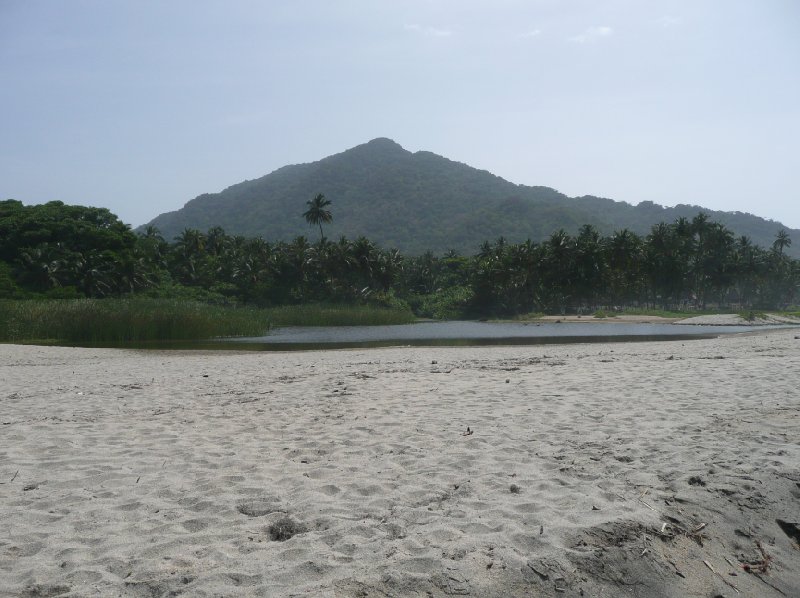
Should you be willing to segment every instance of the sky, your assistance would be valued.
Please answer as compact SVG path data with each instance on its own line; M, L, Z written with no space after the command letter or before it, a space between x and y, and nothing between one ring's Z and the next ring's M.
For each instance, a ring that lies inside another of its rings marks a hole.
M426 150L489 171L517 184L550 186L570 196L595 195L636 203L646 200L669 206L684 202L718 210L750 212L800 229L800 2L793 0L323 0L69 0L0 0L0 199L16 199L28 204L52 201L106 207L135 227L198 196L265 175L283 165L315 161L378 137L390 137L410 151Z

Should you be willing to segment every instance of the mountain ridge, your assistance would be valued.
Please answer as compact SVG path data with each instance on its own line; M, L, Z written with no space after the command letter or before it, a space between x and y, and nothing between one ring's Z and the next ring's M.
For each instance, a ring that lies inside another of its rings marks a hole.
M481 170L428 151L410 152L389 138L381 137L314 162L283 166L264 176L234 184L219 192L200 194L178 210L161 214L137 230L157 226L166 238L172 238L188 227L203 230L219 225L231 234L263 237L269 240L289 240L301 235L313 237L315 232L302 217L306 201L320 192L332 200L333 221L324 232L330 238L364 236L385 247L395 247L407 253L458 251L473 254L482 242L504 236L510 241L541 240L560 228L574 234L582 224L592 224L605 235L624 228L646 235L652 225L662 221L670 222L681 216L692 217L702 211L740 235L746 234L758 245L769 246L780 228L788 231L794 242L788 253L800 256L800 230L787 228L780 223L747 213L718 211L683 203L670 208L647 201L636 204L588 195L571 198L550 187L515 184L485 170Z

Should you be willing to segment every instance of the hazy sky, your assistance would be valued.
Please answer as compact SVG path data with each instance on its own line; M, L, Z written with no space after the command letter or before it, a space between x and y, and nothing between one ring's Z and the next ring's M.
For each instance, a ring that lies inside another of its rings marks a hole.
M800 1L794 0L284 0L254 1L157 0L0 0L0 199L13 198L28 204L51 200L106 207L136 226L205 192L215 192L242 180L256 178L286 164L313 161L378 137L390 137L411 151L428 150L491 172L516 183L551 186L569 195L593 194L630 202L691 203L715 209L748 211L800 229Z

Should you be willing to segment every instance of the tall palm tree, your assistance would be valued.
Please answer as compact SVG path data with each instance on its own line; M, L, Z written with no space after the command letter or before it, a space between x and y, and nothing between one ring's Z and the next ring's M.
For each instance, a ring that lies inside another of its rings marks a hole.
M307 211L303 213L303 216L310 225L318 225L320 230L320 242L324 239L322 223L330 223L332 220L332 215L330 211L326 209L332 203L322 194L318 194L311 200L306 202L309 207Z
M792 240L786 230L782 229L777 233L774 243L773 241L773 247L778 253L782 255L785 247L791 246Z

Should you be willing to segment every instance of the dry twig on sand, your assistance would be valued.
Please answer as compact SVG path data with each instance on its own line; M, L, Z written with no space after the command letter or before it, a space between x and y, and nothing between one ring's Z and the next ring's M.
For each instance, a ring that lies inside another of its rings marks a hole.
M723 575L716 571L713 567L707 560L703 560L703 563L727 585L733 589L739 594L740 593L737 587L727 580Z

